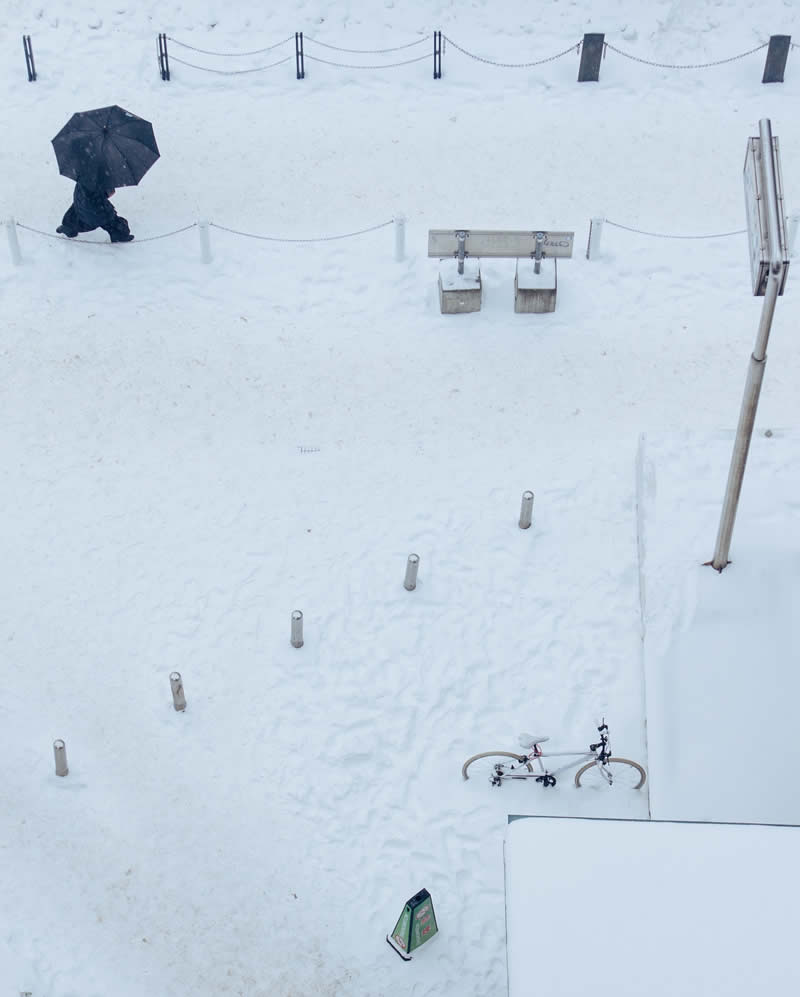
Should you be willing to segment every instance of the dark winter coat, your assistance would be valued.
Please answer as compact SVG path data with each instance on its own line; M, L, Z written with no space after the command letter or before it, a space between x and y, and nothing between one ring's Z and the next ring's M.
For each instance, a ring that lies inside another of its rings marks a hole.
M117 213L107 196L106 191L88 188L79 183L75 187L73 198L73 204L76 216L83 226L91 226L92 228L113 226Z

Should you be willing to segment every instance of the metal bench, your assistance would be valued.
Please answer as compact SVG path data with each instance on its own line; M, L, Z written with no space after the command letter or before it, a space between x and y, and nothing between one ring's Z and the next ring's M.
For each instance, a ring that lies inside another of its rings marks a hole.
M482 291L479 260L483 258L508 258L517 260L515 279L515 312L550 312L555 310L557 287L557 258L572 257L574 232L510 231L454 229L450 230L428 230L428 257L442 260L439 276L439 295L441 312L450 314L480 311ZM521 260L531 260L532 266L520 265Z

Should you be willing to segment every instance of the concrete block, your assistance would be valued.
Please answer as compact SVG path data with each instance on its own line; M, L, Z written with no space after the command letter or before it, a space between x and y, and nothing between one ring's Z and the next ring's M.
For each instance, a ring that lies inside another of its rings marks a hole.
M546 258L541 261L540 274L535 274L534 261L529 259L517 260L515 279L515 313L541 313L554 311L556 306L557 282L557 264L555 258Z
M465 259L464 264L464 274L459 274L456 260L441 263L439 277L439 295L441 314L455 314L479 311L481 307L482 290L479 263L478 259Z

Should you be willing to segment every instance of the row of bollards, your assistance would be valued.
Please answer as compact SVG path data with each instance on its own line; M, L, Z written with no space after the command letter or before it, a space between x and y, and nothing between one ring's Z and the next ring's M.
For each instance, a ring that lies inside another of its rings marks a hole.
M416 589L420 557L415 552L408 555L403 585L408 592ZM518 524L521 529L531 528L534 498L534 493L527 489L522 495L520 515ZM293 647L298 648L302 647L304 643L303 636L303 615L301 611L296 610L292 612L291 623L291 643Z
M174 709L179 712L185 711L187 704L181 674L174 670L169 676ZM412 552L407 559L405 576L403 584L406 591L412 591L416 588L420 556ZM532 515L534 496L533 491L524 491L522 497L519 524L520 529L528 529L532 524ZM300 648L304 645L303 632L303 612L295 609L291 615L291 645L296 648ZM53 742L56 776L66 776L69 770L67 762L65 742L60 738Z
M181 674L176 671L169 675L173 700L174 710L183 712L186 708L186 701ZM55 771L57 776L67 776L69 771L67 761L65 743L63 739L56 739L53 743L55 762Z

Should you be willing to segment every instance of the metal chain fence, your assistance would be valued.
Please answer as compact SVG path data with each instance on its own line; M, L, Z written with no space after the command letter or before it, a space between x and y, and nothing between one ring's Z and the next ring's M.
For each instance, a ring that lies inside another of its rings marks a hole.
M210 226L236 235L259 240L283 243L303 243L326 242L350 238L379 230L393 224L395 219L391 219L385 222L360 230L339 235L308 238L287 238L268 236L244 232L212 222L208 223Z
M410 43L403 45L390 48L378 49L353 49L338 47L321 41L304 34L304 41L313 43L325 48L344 53L351 54L386 54L411 48L430 41L431 36L429 35Z
M294 36L291 35L281 41L267 47L247 52L221 52L202 49L180 41L170 36L166 36L168 40L178 45L199 53L204 54L226 57L242 57L255 55L270 51L292 40Z
M544 64L555 60L562 57L570 52L578 52L581 43L580 41L571 45L562 51L554 55L535 61L523 63L506 63L493 60L480 56L467 50L460 46L448 36L443 36L448 43L453 46L456 50L473 59L480 62L502 68L528 68Z
M430 59L430 55L426 53L425 55L408 60L391 64L373 65L363 65L343 64L322 59L310 55L306 53L304 57L307 60L338 68L357 69L374 70L390 68L395 68L408 65Z
M728 237L746 233L746 229L706 235L677 235L660 233L642 230L604 219L605 224L614 227L627 231L652 237L670 239L678 239L699 240Z
M603 54L609 49L622 57L641 64L657 68L680 70L699 70L723 65L743 59L768 47L770 42L765 42L749 50L727 58L700 63L665 63L637 56L606 41L604 45ZM442 34L442 43L449 43L456 51L478 62L500 68L525 69L543 65L561 58L571 52L580 53L582 39L552 56L525 62L504 62L479 55L462 47L450 37ZM304 42L336 52L361 55L378 54L382 55L407 50L429 42L431 36L427 35L405 44L386 48L362 49L341 47L304 35ZM228 57L247 57L271 51L291 41L293 36L289 36L267 47L245 52L228 52L208 50L183 42L171 36L165 36L173 43L192 51L213 56ZM341 63L309 55L304 56L312 61L337 68L375 70L400 67L424 61L430 56L426 54L413 59L382 65L361 65ZM173 56L171 61L201 71L224 75L236 75L262 72L281 65L291 60L292 55L271 64L238 71L215 69L190 63ZM792 50L800 47L797 43L790 42Z
M48 238L74 243L80 243L92 245L112 245L111 243L101 242L94 240L82 239L77 237L72 239L65 236L44 231L24 224L17 221L15 223L18 228L35 233ZM197 226L195 222L181 228L155 236L147 237L133 240L133 244L141 244L147 242L154 241L170 237L187 231Z
M337 235L306 238L294 238L276 237L245 232L212 222L208 223L210 227L216 228L229 233L248 238L281 243L310 243L335 241L354 237L380 230L394 224L394 218L382 223L352 232ZM49 238L64 242L104 246L112 243L78 238L70 239L65 236L41 230L15 221L16 227ZM198 226L197 221L169 232L154 236L134 240L133 245L167 238L187 231Z
M765 42L746 52L727 58L710 62L697 64L671 64L661 63L645 59L635 56L620 49L610 43L605 43L607 48L624 57L639 63L659 68L674 69L701 69L713 67L733 62L753 54L769 46L769 42Z
M170 61L191 68L210 73L229 76L234 75L240 75L261 72L281 65L291 60L294 56L290 55L282 59L266 66L257 67L241 70L223 70L206 67L190 63L173 56L170 57Z

